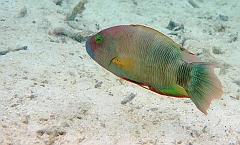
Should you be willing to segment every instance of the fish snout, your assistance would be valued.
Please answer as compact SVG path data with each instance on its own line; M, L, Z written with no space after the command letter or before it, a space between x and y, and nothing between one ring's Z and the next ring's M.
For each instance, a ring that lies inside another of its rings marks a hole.
M90 46L90 41L89 43L90 39L89 38L86 42L86 50L90 57L93 58L93 53Z

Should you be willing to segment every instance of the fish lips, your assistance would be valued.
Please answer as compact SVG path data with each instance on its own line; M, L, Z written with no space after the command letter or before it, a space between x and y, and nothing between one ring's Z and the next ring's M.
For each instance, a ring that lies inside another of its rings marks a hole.
M86 50L90 57L93 58L94 55L89 46L90 41L89 43L90 39L89 38L86 42Z

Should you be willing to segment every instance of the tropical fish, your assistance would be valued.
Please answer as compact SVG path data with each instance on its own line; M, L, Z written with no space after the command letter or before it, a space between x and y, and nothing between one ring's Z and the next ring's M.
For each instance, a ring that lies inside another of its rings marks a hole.
M219 65L217 63L203 62L195 55L176 43L165 35L158 31L148 27L140 25L120 25L105 29L94 35L90 39L86 41L86 50L90 57L103 67L117 76L157 93L164 95L182 98L190 98L200 111L207 115L207 110L212 100L220 98L222 95L222 84L214 73L214 67Z

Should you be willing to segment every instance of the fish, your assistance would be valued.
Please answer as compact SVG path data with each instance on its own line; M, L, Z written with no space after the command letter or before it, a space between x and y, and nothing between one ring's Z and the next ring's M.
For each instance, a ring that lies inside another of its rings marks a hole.
M160 32L150 27L134 24L136 25L120 25L107 28L90 37L86 42L86 50L90 57L101 66L119 77L156 93L167 96L179 98L190 98L197 108L206 115L212 100L221 98L223 93L222 88L222 84L214 72L214 67L220 67L218 63L212 62L203 62L194 54L175 42L167 36Z

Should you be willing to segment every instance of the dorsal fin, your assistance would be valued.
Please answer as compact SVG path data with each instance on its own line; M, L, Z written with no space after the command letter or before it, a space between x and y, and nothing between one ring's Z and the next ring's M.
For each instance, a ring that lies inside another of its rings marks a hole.
M171 42L174 45L179 48L179 52L181 55L183 59L183 61L190 63L193 62L202 62L198 57L191 52L186 49L182 46L173 41L171 38L166 35L162 33L161 32L149 27L141 25L136 24L132 24L129 26L138 27L144 29L148 29L148 30L153 32L158 35L160 35L166 39L166 40Z
M156 31L158 30L145 26L136 24L132 24L129 26L140 27L144 29L150 29L148 30L152 31L157 34L165 37L170 41L173 41L171 42L175 43L171 38L159 31Z

